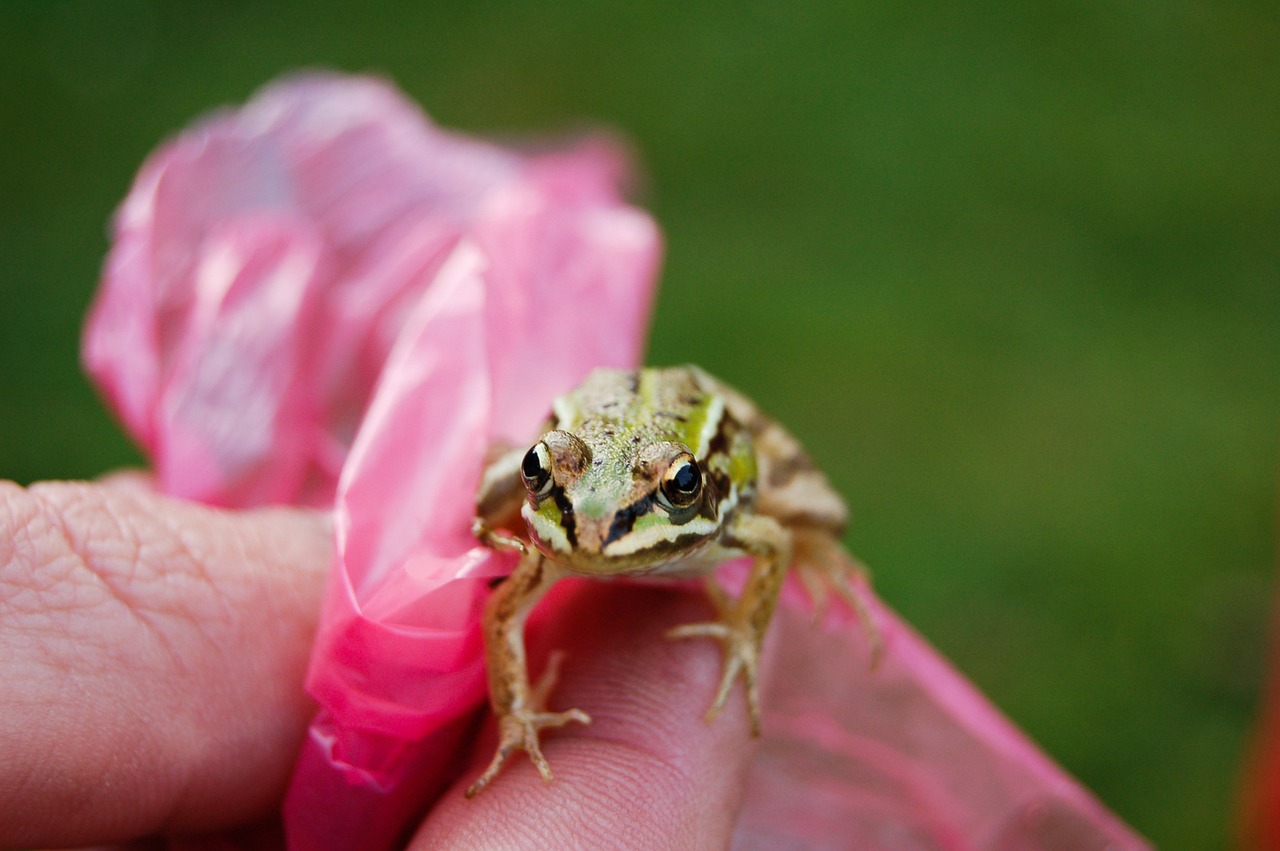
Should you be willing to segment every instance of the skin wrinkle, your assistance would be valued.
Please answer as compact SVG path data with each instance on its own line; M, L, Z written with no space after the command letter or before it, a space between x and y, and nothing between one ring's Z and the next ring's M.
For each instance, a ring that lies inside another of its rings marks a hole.
M267 536L268 526L264 524L242 527L242 535L210 542L206 536L198 536L170 520L169 525L182 555L212 592L207 601L217 609L218 617L202 612L188 612L192 627L208 642L216 644L216 638L207 634L212 625L234 625L237 611L236 598L247 597L267 610L257 615L264 643L279 639L279 645L309 646L311 635L301 637L277 634L279 627L289 621L283 615L296 607L296 601L287 600L282 603L277 597L292 597L270 578L290 575L290 565L273 557L285 549ZM202 567L206 563L243 565L260 564L261 570L235 572L221 582L214 581ZM187 777L174 809L179 812L187 809L203 792L197 776ZM203 725L216 719L203 719L198 714L191 719L190 737L197 739L204 735ZM264 509L246 514L263 520L271 517L274 510ZM237 657L225 660L229 670L242 661ZM254 747L253 736L246 736L243 747ZM222 553L218 548L228 546L231 551ZM278 688L278 681L271 680L271 688ZM223 746L234 747L234 742Z
M713 695L716 678L708 677L706 681L683 686L674 681L669 692L634 688L634 681L620 681L615 687L606 682L592 683L583 693L582 703L594 706L598 720L591 729L583 730L583 737L603 747L606 754L615 750L628 751L647 760L655 772L663 775L672 800L684 800L697 794L700 781L698 767L691 764L686 732L691 725L705 725L703 700L693 701L689 712L674 713L671 708L671 692L684 688L683 694L700 697ZM634 730L637 719L642 719L649 732L642 738L637 740ZM719 657L714 655L706 664L707 669L718 671ZM755 742L747 741L741 747L753 750ZM746 728L746 718L744 713L739 723Z
M103 689L91 690L87 682L106 680L117 695L115 703L127 719L98 714L93 723L113 727L98 731L109 736L118 732L133 746L112 758L112 768L84 776L62 774L55 780L69 785L72 793L61 797L71 809L70 816L90 808L103 790L98 786L115 781L136 750L145 751L155 741L153 720L146 717L148 704L134 683L115 674L111 636L116 630L100 633L96 628L83 629L83 622L87 617L90 624L112 624L123 613L127 624L141 625L151 639L160 634L140 617L129 595L108 579L109 571L94 569L93 559L85 555L84 537L70 531L77 515L75 498L64 504L58 496L79 497L73 488L56 485L29 489L32 521L22 527L33 536L32 558L27 575L42 579L35 596L42 602L52 625L57 623L56 614L69 615L62 620L63 629L50 633L40 662L55 674L48 686L53 707L94 706ZM55 724L49 735L60 738L57 710L51 718L38 712L39 723ZM75 729L61 732L85 738L86 730ZM67 564L66 570L52 571L50 565ZM35 535L52 536L37 542ZM97 644L91 652L85 642ZM99 655L109 656L94 664ZM39 762L33 762L33 770L38 770Z
M333 544L329 522L314 511L224 512L149 494L143 487L52 483L25 489L0 482L0 540L8 541L0 564L0 644L17 687L0 690L0 735L6 744L0 767L0 799L28 803L22 834L0 817L0 847L123 840L160 830L207 830L261 816L277 801L312 709L301 685Z
M0 529L6 530L7 534L0 535L0 579L5 579L0 585L0 605L8 607L15 595L25 589L25 586L7 581L8 570L16 561L22 545L31 548L30 535L28 529L34 510L23 502L12 497L21 492L21 488L8 481L0 481Z
M12 541L8 558L2 562L5 591L2 602L22 615L48 611L48 591L57 584L58 579L49 568L57 563L56 559L45 558L41 552L37 530L45 525L43 515L32 505L22 518L15 515L14 511L9 511L10 522L18 524L13 532L0 536ZM36 565L42 565L42 569L16 577L11 575L16 565L27 562ZM15 603L29 598L33 605L20 607Z
M685 799L670 795L666 789L660 797L649 783L627 785L626 779L640 776L650 778L647 769L655 767L646 756L634 749L601 751L600 758L591 763L593 778L614 776L622 782L608 784L608 793L599 785L588 783L583 794L583 806L576 810L566 825L570 845L576 837L585 837L595 833L596 847L603 847L611 840L621 840L622 846L634 848L656 848L668 846L672 832L658 819L619 817L625 814L640 812L651 814L659 812L659 804ZM593 816L598 812L614 813L614 821L602 822ZM625 757L637 755L642 757L638 765ZM629 793L624 799L615 793L624 790Z
M97 588L106 592L108 599L97 604L112 601L164 651L165 658L154 663L162 669L166 663L185 674L183 651L175 645L165 625L173 613L158 605L144 603L163 580L156 572L146 570L149 565L173 562L150 561L145 555L145 534L138 523L125 520L125 506L116 507L113 503L102 504L95 500L92 506L85 486L75 483L45 483L33 486L29 491L46 509L45 513L58 532L70 553L75 555L77 572L89 577L88 584L71 579L74 586L90 590ZM137 510L136 500L128 500L127 507ZM105 518L110 528L98 528ZM119 551L104 551L120 544ZM102 649L113 652L108 645Z
M626 808L633 812L654 813L667 802L697 800L699 788L694 774L683 760L666 760L655 756L655 750L623 737L603 737L593 737L590 743L595 750L590 763L592 768L591 779L597 781L601 778L615 777L619 782L604 784L611 790L626 790L626 800L619 800L616 795L603 792L595 782L588 781L584 793L585 798L599 802L597 809L614 808ZM646 783L639 785L627 783L628 779L637 776L646 777ZM652 824L642 819L642 824Z
M286 560L278 559L278 554L287 550L280 541L275 540L276 535L267 535L276 528L264 524L250 528L242 538L236 540L238 558L247 564L253 551L267 555L268 560L265 565L266 575L284 576L290 574L291 566ZM269 584L260 594L260 598L267 607L267 622L272 623L282 623L286 621L285 614L297 604L292 600L286 600L282 606L281 598L285 596L285 590ZM277 513L278 509L262 509L259 513L262 518L267 519ZM228 616L234 616L234 611L229 600L225 600Z
M96 630L75 632L74 625L102 602L101 594L92 600L86 599L86 588L76 575L88 568L83 559L76 555L74 538L58 520L56 506L37 493L34 499L5 499L6 506L22 506L27 509L18 517L13 507L8 508L9 521L19 524L13 537L22 540L25 545L12 547L11 560L3 565L5 588L16 589L5 597L11 611L6 620L23 624L20 636L23 645L38 653L38 662L56 673L66 675L81 661L65 652L66 645L79 646L79 642L98 641ZM64 544L63 548L49 552L49 534ZM22 490L11 485L4 490L10 495L21 496ZM14 575L24 562L27 568L21 575ZM14 605L17 600L26 600L26 606Z
M229 598L233 589L214 579L209 573L205 563L217 557L216 547L209 547L206 541L194 538L194 533L184 524L178 523L175 518L167 518L164 526L169 535L169 539L177 545L174 554L188 570L183 576L205 586L210 593L205 599L205 603L212 603L217 610L217 619L208 611L194 612L189 609L191 597L185 594L176 595L179 605L178 610L187 616L190 623L203 634L212 624L225 625L235 622L235 612ZM235 549L227 563L232 564L247 564L254 560L241 538L236 537L229 542ZM241 574L231 574L241 580ZM259 552L271 552L264 549Z
M642 742L630 740L625 736L607 736L593 735L591 739L591 746L603 745L599 752L600 760L607 765L610 760L630 755L630 759L617 759L618 763L639 764L669 778L671 782L657 781L665 788L676 791L670 797L678 801L688 800L699 787L693 774L682 759L673 759L658 749ZM631 796L627 800L633 802L646 790L631 790ZM626 777L634 768L616 772L621 777Z
M26 491L39 503L41 519L46 521L49 529L56 533L64 548L65 555L75 568L80 568L105 590L110 598L119 604L124 611L132 613L137 609L137 600L125 590L137 581L136 570L138 545L131 535L126 534L123 525L117 522L115 540L133 541L130 553L136 557L110 560L129 566L118 579L110 571L98 569L94 566L103 559L95 552L94 543L108 538L95 530L85 534L77 534L72 531L71 524L78 521L77 499L66 500L66 496L79 497L74 488L59 484L34 485Z
M158 543L141 545L139 560L145 563L164 564L172 569L150 580L164 593L165 616L170 622L177 621L180 628L219 655L225 652L220 646L214 631L234 624L227 599L230 589L224 587L230 577L220 582L211 577L204 567L200 557L183 537L173 520L160 523L165 535ZM171 664L181 674L190 673L185 651L171 652ZM195 609L198 602L203 610Z

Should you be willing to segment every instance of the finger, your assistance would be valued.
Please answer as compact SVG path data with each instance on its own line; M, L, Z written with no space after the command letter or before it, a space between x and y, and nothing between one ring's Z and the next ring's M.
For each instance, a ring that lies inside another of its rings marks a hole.
M707 618L708 606L701 591L585 583L552 605L557 615L532 637L531 658L539 661L553 647L568 650L561 680L549 698L550 709L580 708L592 716L591 726L573 725L544 734L542 746L556 779L545 785L527 759L517 754L489 788L472 800L464 800L461 790L487 763L493 744L491 720L466 776L441 799L413 841L411 848L462 847L724 847L734 823L754 745L740 687L716 723L703 721L723 666L716 641L669 642L663 634L674 625Z
M60 845L121 840L160 831L196 831L256 820L277 804L312 709L301 687L331 551L327 518L318 513L283 508L233 514L150 494L145 488L50 482L26 489L0 482L0 742L0 846Z

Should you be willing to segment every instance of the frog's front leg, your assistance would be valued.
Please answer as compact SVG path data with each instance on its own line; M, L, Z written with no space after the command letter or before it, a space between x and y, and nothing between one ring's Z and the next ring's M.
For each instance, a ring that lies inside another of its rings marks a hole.
M556 713L543 711L545 698L553 686L559 658L553 657L540 681L534 686L529 681L523 631L528 613L554 582L562 575L556 565L531 547L523 555L514 572L496 589L486 605L483 624L491 705L499 724L499 743L494 757L487 769L464 793L469 799L489 785L515 750L524 749L545 781L552 780L552 773L539 745L539 732L542 728L563 726L571 721L587 724L591 719L578 708Z
M719 616L717 621L680 626L668 631L668 638L712 637L721 642L725 655L721 680L714 700L706 715L708 721L713 720L723 708L735 680L740 673L743 679L753 735L759 735L761 730L758 679L759 659L763 638L775 610L792 552L791 533L774 519L763 515L738 515L726 528L723 543L755 556L755 561L741 595L736 602L731 600L712 577L707 582L708 595Z

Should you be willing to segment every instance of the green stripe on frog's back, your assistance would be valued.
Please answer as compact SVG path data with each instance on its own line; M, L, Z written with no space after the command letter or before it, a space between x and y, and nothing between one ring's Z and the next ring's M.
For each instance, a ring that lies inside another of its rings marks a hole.
M674 367L666 369L647 369L642 371L639 382L640 394L644 404L644 413L651 417L657 429L665 433L663 438L680 443L689 448L700 462L707 458L713 439L720 427L725 413L724 400L700 386L692 369L685 367Z
M556 400L554 407L558 427L581 436L588 441L598 436L630 438L639 446L663 440L678 442L688 447L702 461L725 410L723 400L704 391L689 368L676 367L664 369L649 368L633 371L597 370L573 392Z
M754 492L757 473L756 457L749 429L728 410L725 398L697 367L675 367L666 369L647 369L640 372L635 383L640 403L638 420L651 422L663 433L659 439L674 440L690 448L715 485L719 499L729 501L720 508L732 508L742 496L749 499Z

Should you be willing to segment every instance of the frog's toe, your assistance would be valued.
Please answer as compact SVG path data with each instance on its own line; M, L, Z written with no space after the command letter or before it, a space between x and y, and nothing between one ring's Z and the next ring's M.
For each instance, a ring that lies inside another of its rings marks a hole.
M705 715L706 721L713 721L723 709L727 701L728 695L739 672L745 672L744 662L740 655L730 654L725 660L717 693Z
M581 723L588 726L591 722L590 717L582 710L574 708L560 712L545 712L533 714L531 718L531 726L535 729L561 727L571 722Z
M714 638L720 642L724 650L724 659L721 678L715 697L705 716L707 721L713 721L724 708L735 680L742 675L753 735L759 735L761 728L757 674L759 659L759 640L749 629L722 622L688 624L674 628L665 633L669 639L679 639L701 637Z
M541 750L539 731L544 728L562 727L571 722L590 724L591 718L580 709L575 708L560 712L518 712L502 717L499 722L499 744L492 761L484 773L465 792L466 798L472 798L481 791L497 776L508 759L518 750L523 749L527 754L544 781L550 782L554 777L549 764Z
M503 766L517 745L503 740L499 745L489 765L481 776L474 781L466 790L464 794L466 798L470 799L485 789L500 772Z
M675 640L703 637L715 638L724 641L729 640L732 630L727 624L720 622L705 622L699 623L687 624L669 629L665 634L668 639Z

